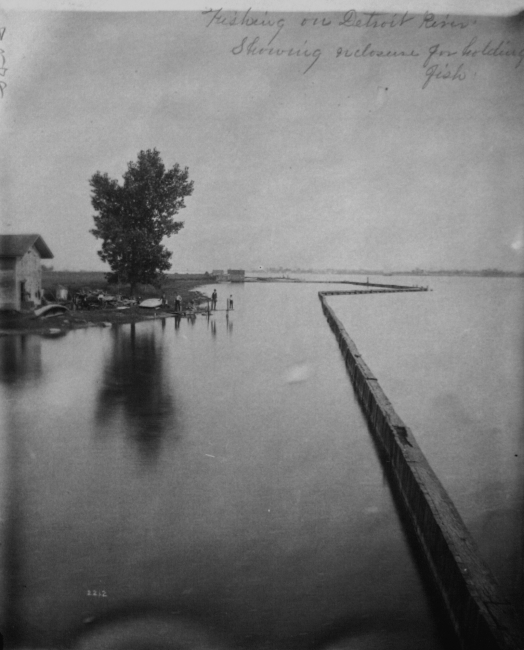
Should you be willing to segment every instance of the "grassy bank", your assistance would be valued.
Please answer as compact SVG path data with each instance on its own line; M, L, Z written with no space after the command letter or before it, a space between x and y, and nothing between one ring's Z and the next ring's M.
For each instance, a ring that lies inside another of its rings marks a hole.
M66 314L44 319L36 318L32 312L0 312L0 334L32 332L44 332L57 329L64 330L105 323L116 323L121 324L141 321L153 317L153 313L149 310L132 307L122 311L107 307L66 312ZM129 285L108 285L103 272L45 271L43 275L42 283L45 296L52 302L58 286L66 287L71 294L83 290L102 290L108 293L126 296L130 294ZM215 278L207 274L173 274L168 276L160 288L156 288L150 285L142 285L137 288L141 298L160 297L164 292L171 308L178 293L181 297L183 305L187 305L190 301L207 304L204 295L195 289L200 286L212 283ZM158 309L157 314L163 312Z
M109 293L118 293L126 296L130 294L130 286L123 284L116 285L107 283L104 272L76 271L43 271L42 282L44 291L54 295L58 286L64 286L71 292L76 292L82 289L96 290L101 289ZM141 296L153 297L160 296L162 292L175 291L180 291L213 282L215 277L208 274L168 274L160 288L156 288L151 285L139 285L138 290Z

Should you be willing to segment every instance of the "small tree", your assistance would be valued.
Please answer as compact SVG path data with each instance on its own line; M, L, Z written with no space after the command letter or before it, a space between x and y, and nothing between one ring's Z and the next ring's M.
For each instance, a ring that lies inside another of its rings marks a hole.
M184 198L192 194L193 182L188 180L188 168L181 169L177 163L167 172L157 149L140 151L136 162L129 162L121 184L107 175L97 171L90 180L92 191L91 203L97 213L94 217L95 228L90 231L96 238L102 240L102 246L98 254L103 261L108 263L113 273L117 275L119 281L129 283L133 294L137 283L152 284L159 283L165 271L171 267L170 259L173 254L162 245L163 238L177 233L183 227L184 222L173 221L173 217L185 206Z

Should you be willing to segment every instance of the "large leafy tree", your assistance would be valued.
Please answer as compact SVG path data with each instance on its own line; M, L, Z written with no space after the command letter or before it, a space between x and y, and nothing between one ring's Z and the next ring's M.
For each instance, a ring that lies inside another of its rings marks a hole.
M95 228L90 231L95 237L102 240L102 246L98 254L103 261L108 263L113 273L120 282L130 283L133 293L137 283L157 283L163 278L163 272L171 267L170 259L172 255L162 243L163 239L177 233L185 223L173 219L184 206L184 198L192 194L193 182L188 179L188 168L181 169L177 163L170 169L166 169L157 150L140 151L136 162L129 162L121 184L104 173L97 172L89 179L92 190L91 203L96 212L94 216Z

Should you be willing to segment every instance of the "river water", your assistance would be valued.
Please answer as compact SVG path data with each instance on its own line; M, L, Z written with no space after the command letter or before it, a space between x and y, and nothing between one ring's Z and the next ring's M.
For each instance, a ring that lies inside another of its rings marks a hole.
M60 648L109 618L154 611L159 616L183 616L217 632L231 646L309 648L451 648L446 628L402 525L373 443L348 379L338 347L322 313L316 292L334 285L251 283L218 287L220 308L233 291L236 310L188 320L162 319L104 329L76 330L59 339L30 336L2 338L1 386L3 403L2 472L4 627L15 645ZM432 293L334 297L329 299L453 498L506 592L517 602L522 601L522 447L521 280L431 279Z

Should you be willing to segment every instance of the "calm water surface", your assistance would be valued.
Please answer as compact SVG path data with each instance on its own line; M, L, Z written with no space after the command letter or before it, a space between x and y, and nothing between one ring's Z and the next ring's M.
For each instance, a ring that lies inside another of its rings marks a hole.
M4 409L2 478L4 602L6 627L20 644L60 647L107 615L150 610L184 614L220 630L233 645L384 649L449 648L441 620L433 608L400 523L380 462L347 377L337 344L323 317L317 295L322 285L248 284L229 287L218 285L219 306L233 290L236 311L188 320L164 319L106 329L77 330L55 341L35 336L2 338L1 386ZM523 523L515 509L521 501L521 412L515 384L520 372L514 346L523 335L500 316L503 309L514 315L513 297L499 305L497 319L477 313L487 286L481 284L470 315L457 314L455 299L464 291L455 279L429 294L349 297L330 299L402 417L407 421L500 576L508 578L518 566ZM519 593L518 581L504 580L514 596ZM505 359L494 374L492 361Z

